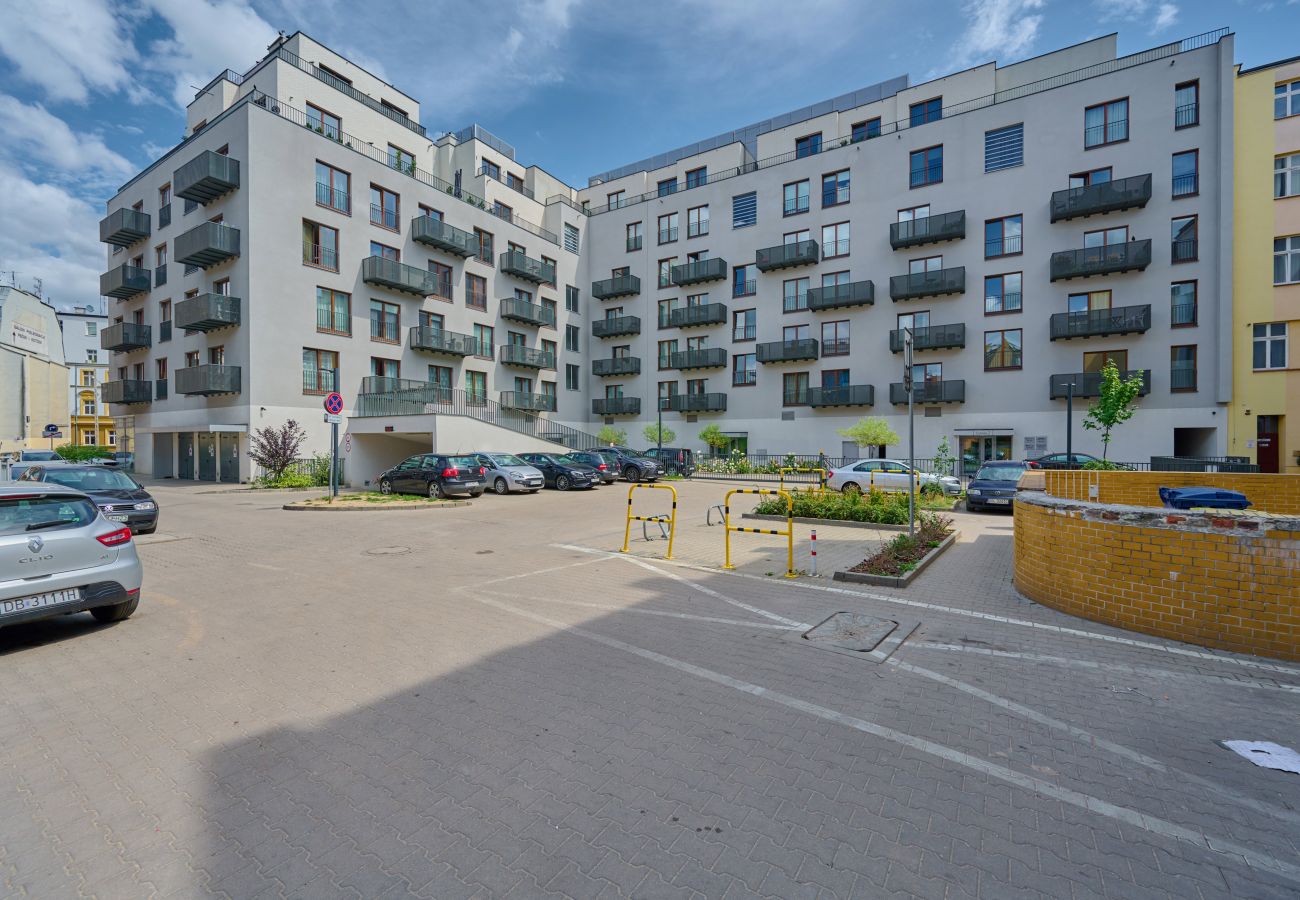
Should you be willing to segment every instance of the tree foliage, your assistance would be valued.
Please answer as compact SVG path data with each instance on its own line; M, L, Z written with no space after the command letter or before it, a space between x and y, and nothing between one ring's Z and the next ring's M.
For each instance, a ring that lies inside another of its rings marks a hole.
M676 438L676 434L672 429L665 426L660 426L657 422L646 426L643 432L644 437L650 445L671 444Z
M268 477L273 479L280 478L298 457L299 452L306 439L306 432L295 420L289 419L280 427L268 426L255 430L251 436L249 454L249 458L265 470Z
M699 432L698 437L704 444L715 452L719 452L727 447L730 443L730 439L721 430L717 424L709 424Z
M56 447L55 451L62 459L75 462L81 462L101 458L109 458L113 456L113 451L109 448L97 446L75 446L71 444L64 444Z
M1100 431L1103 444L1103 460L1107 457L1113 429L1132 418L1137 409L1136 401L1143 386L1144 380L1141 373L1124 380L1113 359L1108 359L1100 374L1099 396L1090 407L1083 421L1084 429Z
M872 446L886 446L900 443L900 438L882 417L874 416L861 419L847 428L837 430L840 435L863 447Z
M947 436L942 436L936 449L934 457L934 470L941 475L956 475L956 460L951 451Z
M605 425L597 432L597 437L601 444L606 446L611 445L626 445L628 436L626 429L620 429L610 425Z

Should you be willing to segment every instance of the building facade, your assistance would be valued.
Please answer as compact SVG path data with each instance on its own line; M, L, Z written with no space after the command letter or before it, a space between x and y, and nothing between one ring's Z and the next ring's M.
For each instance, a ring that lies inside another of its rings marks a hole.
M101 302L100 306L89 305L58 312L57 316L62 334L66 366L68 371L68 405L70 422L66 432L67 442L77 446L96 446L116 450L116 424L109 407L102 399L99 388L107 379L109 370L107 352L100 347L100 333L109 323Z
M0 456L6 456L23 449L49 449L66 441L69 413L68 377L59 322L54 307L36 295L13 286L0 286ZM45 437L46 426L58 427L60 438Z

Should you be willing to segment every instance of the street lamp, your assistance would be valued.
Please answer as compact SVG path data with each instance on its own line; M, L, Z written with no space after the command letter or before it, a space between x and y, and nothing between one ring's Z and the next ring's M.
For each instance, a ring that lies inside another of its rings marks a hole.
M1072 404L1075 385L1072 379L1067 385L1067 405L1066 409L1067 413L1066 434L1066 464L1067 468L1071 466L1072 462Z
M910 537L914 536L915 512L915 484L914 423L914 386L912 366L914 334L912 326L907 326L904 330L904 371L903 382L908 401L909 456L908 460L909 482L908 498L909 512L908 532Z

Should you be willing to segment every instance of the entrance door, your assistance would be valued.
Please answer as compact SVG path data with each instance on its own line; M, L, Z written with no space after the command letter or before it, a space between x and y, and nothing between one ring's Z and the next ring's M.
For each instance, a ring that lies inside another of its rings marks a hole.
M1012 435L997 435L993 436L964 436L960 440L962 472L967 476L973 476L983 462L991 460L997 461L1010 460L1012 456Z
M195 450L193 438L193 434L188 432L177 433L178 463L178 479L185 480L194 480L194 456Z
M152 473L154 478L173 477L174 435L169 433L159 433L154 435L153 442L153 468Z
M197 437L196 453L198 457L198 464L199 480L208 481L215 481L217 470L216 447L216 435L209 432L200 432Z
M1257 436L1256 441L1258 465L1261 473L1278 473L1280 469L1280 441L1282 417L1261 415L1256 417L1257 425Z
M234 433L226 433L220 435L219 445L220 449L219 455L220 459L220 481L234 483L239 481L239 435Z

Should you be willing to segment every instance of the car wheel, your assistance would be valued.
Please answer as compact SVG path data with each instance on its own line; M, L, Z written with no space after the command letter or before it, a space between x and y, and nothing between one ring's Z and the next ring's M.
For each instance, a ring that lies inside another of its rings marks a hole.
M138 596L127 601L116 604L92 608L90 611L96 620L104 623L121 621L130 617L137 609L139 600Z
M493 487L495 492L499 495L506 495L509 490L508 484L504 478L498 477L494 482Z
M555 484L556 489L560 491L568 491L571 485L570 479L566 476L561 475L556 477Z
M637 483L640 479L640 471L634 466L629 465L625 468L623 473L625 478L628 482Z
M379 484L379 489L381 494L388 495L392 493L392 485L390 481L386 479L382 479Z
M842 493L849 495L861 494L861 487L857 484L853 482L847 482L841 489Z
M428 487L428 496L432 499L445 499L445 494L440 483L437 480L429 482Z
M483 490L478 490L480 491L470 493L470 497L474 499L481 497L484 492Z

